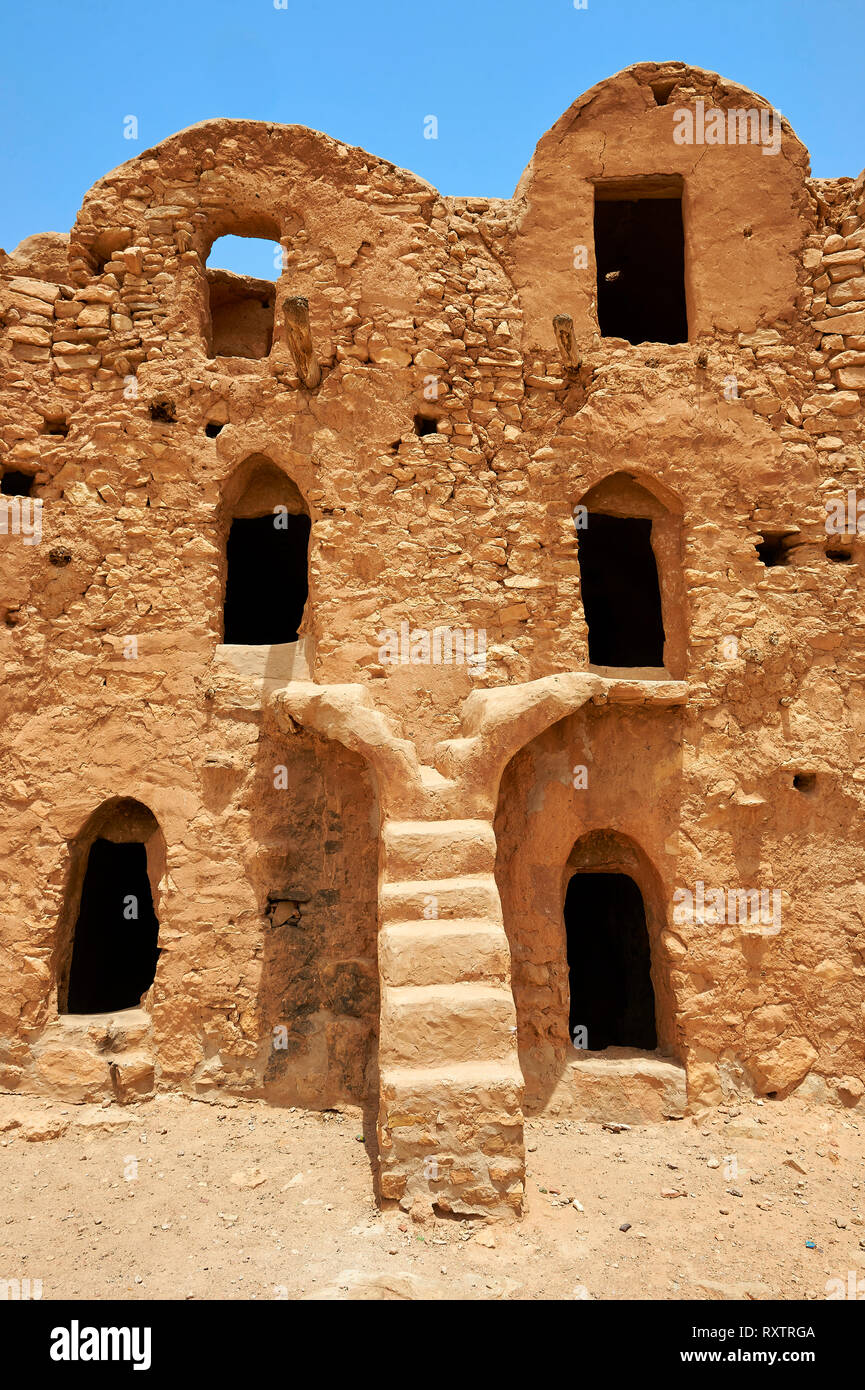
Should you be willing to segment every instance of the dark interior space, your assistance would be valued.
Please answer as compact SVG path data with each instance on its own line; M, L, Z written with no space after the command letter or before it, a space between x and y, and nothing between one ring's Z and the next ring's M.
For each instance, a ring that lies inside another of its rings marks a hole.
M578 552L584 613L588 627L589 661L595 665L619 667L663 667L664 631L657 567L651 544L652 521L647 518L623 518L589 511L585 528L579 531Z
M172 424L177 422L175 403L167 398L158 398L150 403L150 417L153 422L158 423Z
M437 433L437 419L419 414L415 414L414 419L415 430L418 436L422 437L431 434Z
M791 537L786 533L762 532L760 541L756 543L757 554L763 565L767 567L786 566L789 562L788 542Z
M564 909L570 989L570 1036L581 1026L587 1030L587 1050L596 1051L615 1046L655 1050L657 1043L654 994L650 974L650 948L642 895L635 881L625 874L597 873L576 873L569 882Z
M296 641L308 593L308 546L311 523L307 515L278 512L255 518L238 518L232 522L227 545L227 574L224 616L224 640L225 644L268 645Z
M147 871L146 848L141 842L117 843L97 837L90 848L73 943L66 1013L102 1013L136 1007L154 980L159 951L157 946L158 928Z
M17 470L7 470L0 478L0 495L31 496L35 476Z
M601 336L623 338L635 345L645 342L672 343L688 342L688 331L684 274L684 237L681 196L608 198L596 196L594 218L597 283L598 317Z

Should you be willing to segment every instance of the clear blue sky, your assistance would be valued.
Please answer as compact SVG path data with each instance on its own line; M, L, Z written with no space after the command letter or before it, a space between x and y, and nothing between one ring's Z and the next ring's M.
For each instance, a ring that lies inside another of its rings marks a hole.
M309 125L415 171L447 194L510 196L539 137L581 92L634 61L675 58L706 67L759 92L786 116L809 149L815 176L857 175L865 164L865 0L588 0L588 9L578 11L571 0L285 0L285 9L268 0L10 0L3 12L5 50L0 88L0 190L0 245L8 251L33 231L68 231L85 192L102 174L181 128L211 116L243 117ZM216 264L272 276L270 254L265 261L221 258ZM124 116L137 116L139 140L123 139ZM438 117L438 139L424 139L424 118Z

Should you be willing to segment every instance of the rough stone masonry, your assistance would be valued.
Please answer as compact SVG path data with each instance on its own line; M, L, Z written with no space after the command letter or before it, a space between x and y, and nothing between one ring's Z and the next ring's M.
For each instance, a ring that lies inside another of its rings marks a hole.
M626 1123L673 1117L738 1096L799 1094L861 1109L865 1073L865 775L863 736L865 457L865 177L811 180L805 148L782 118L774 152L752 137L771 108L762 97L684 63L642 63L595 86L544 135L512 199L447 198L411 173L303 127L214 119L180 132L108 174L87 193L71 234L37 233L0 258L0 703L0 1087L69 1100L135 1102L162 1090L320 1108L359 1103L377 1120L376 1192L409 1208L506 1216L522 1209L523 1115L541 1110ZM275 284L206 267L213 240L233 232L283 247ZM737 138L688 140L680 111L758 113L720 125ZM778 921L748 909L769 899ZM629 912L637 934L615 936Z

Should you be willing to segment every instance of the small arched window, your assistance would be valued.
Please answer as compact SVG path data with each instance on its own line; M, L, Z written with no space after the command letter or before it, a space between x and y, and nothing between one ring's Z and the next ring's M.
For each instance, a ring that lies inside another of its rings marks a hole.
M92 817L72 845L72 863L64 911L58 986L59 1012L74 1014L98 1014L137 1008L154 982L159 954L156 891L165 866L164 841L157 821L149 809L134 799L122 798L106 802Z
M594 486L583 498L577 516L578 551L583 609L588 631L589 663L599 667L665 670L679 678L683 675L685 630L681 585L681 530L678 517L630 475L619 473Z
M308 557L311 522L305 503L296 485L269 460L262 458L248 460L234 486L241 488L235 501L228 506L225 564L224 643L240 645L271 645L298 641L308 595Z

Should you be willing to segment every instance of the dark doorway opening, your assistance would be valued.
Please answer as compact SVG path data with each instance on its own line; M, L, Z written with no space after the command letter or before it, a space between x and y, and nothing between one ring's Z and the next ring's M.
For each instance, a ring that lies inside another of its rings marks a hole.
M651 543L652 520L645 518L624 518L589 511L585 527L579 531L578 550L584 615L588 626L590 664L617 667L663 667L665 637L657 567Z
M138 842L118 843L97 837L90 848L74 935L66 1011L75 1014L102 1013L137 1007L142 995L153 985L158 957L158 927L147 870L147 856L144 844Z
M616 197L596 188L594 219L599 329L602 336L622 338L635 345L643 342L680 343L688 341L688 330L684 270L684 236L681 195L642 197L636 195Z
M576 873L569 882L564 909L570 989L570 1035L573 1040L576 1029L586 1028L586 1047L593 1052L615 1046L654 1050L657 1046L654 993L650 973L651 958L644 904L639 887L629 875L614 873Z
M296 641L308 594L308 545L311 525L309 516L278 511L257 518L237 518L232 521L227 546L227 575L224 611L224 640L226 644L269 645Z

